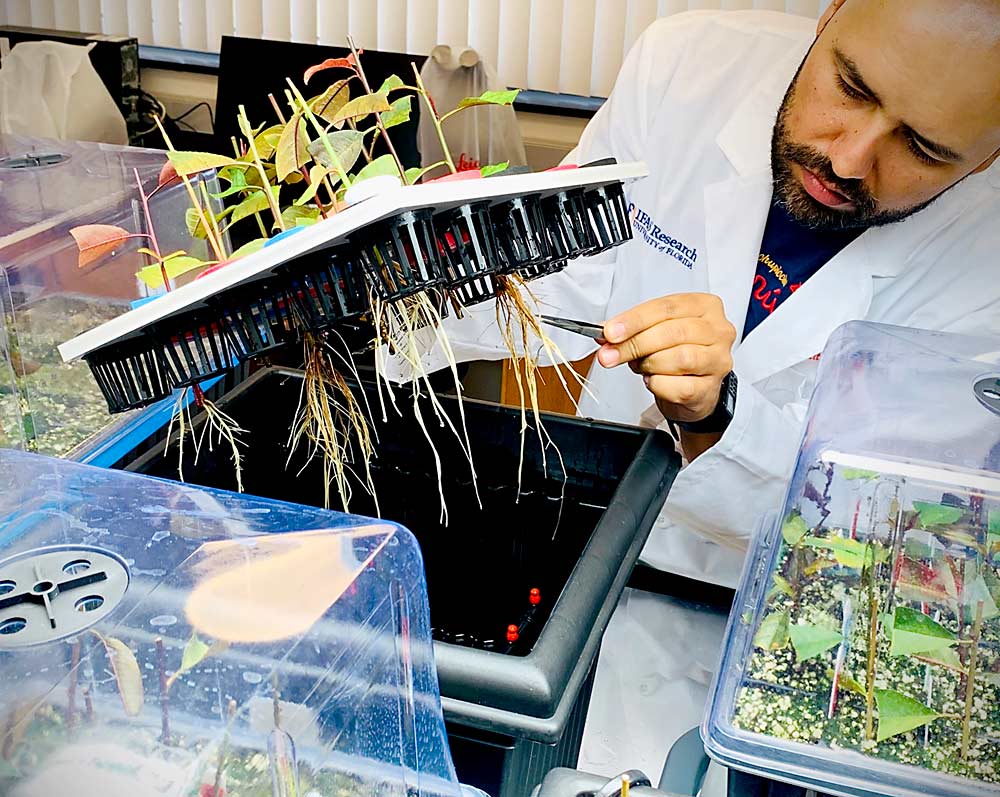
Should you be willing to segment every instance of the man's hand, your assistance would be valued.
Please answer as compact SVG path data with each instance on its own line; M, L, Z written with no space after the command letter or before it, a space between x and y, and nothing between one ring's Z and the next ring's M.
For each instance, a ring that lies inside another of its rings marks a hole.
M604 326L605 341L597 355L602 366L609 368L627 363L634 372L641 374L665 419L690 422L702 420L712 413L719 399L721 382L733 367L731 351L737 332L726 317L721 299L713 294L692 293L671 295L648 301L606 322Z

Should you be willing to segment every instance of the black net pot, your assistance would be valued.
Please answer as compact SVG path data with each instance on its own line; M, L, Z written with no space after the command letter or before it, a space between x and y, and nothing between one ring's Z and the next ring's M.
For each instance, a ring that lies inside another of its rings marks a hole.
M609 249L631 239L633 235L623 188L620 182L587 190L584 196L588 210L594 235L601 248L600 251Z
M352 239L359 259L371 284L382 300L395 301L441 284L443 280L443 273L432 223L432 214L430 210L406 211L393 219L371 225Z
M450 289L449 293L452 299L462 307L468 307L496 298L496 283L492 275L483 275Z
M508 273L520 268L539 265L549 261L552 255L540 198L536 195L515 198L494 207L491 213L493 218L495 238L503 259L501 271Z
M601 250L602 246L595 236L589 211L581 188L568 191L563 191L543 200L542 207L553 258L559 260L591 255Z
M489 212L489 203L479 203L475 205L465 205L436 215L434 221L439 253L444 270L446 282L449 287L457 287L469 281L480 279L486 275L498 272L502 266L493 231L493 222Z
M154 330L153 335L160 347L161 355L174 387L190 386L225 373L245 359L242 352L234 345L220 311L209 309L190 313L168 320Z
M369 301L368 280L360 258L348 246L337 250L318 253L304 261L298 261L288 268L287 278L298 324L307 331L318 332L357 318L370 309Z
M567 260L563 259L561 260L554 260L543 264L522 269L519 269L516 273L526 282L556 273L565 269L568 264Z
M144 336L112 344L87 355L85 359L112 414L143 407L166 398L171 394L173 388L170 376L162 358L162 352L155 342Z
M298 333L293 314L291 295L284 279L278 278L259 282L224 293L216 302L224 328L237 359L244 360L267 353L298 339Z

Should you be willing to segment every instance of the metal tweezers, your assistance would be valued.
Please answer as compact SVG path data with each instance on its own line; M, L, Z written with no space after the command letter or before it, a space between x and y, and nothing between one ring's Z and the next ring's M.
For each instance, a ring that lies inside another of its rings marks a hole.
M602 325L595 324L557 317L542 315L541 318L544 323L573 333L597 340L603 339L604 335L604 330Z

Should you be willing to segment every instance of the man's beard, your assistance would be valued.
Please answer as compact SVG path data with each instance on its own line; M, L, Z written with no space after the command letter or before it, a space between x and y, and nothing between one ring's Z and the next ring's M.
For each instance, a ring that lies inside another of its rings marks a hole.
M799 75L797 73L783 99L773 131L771 153L772 172L775 199L800 223L809 228L828 231L858 229L888 225L905 219L930 205L937 197L910 208L899 210L880 210L877 201L861 180L840 178L835 172L829 158L813 148L791 141L786 126ZM825 206L807 193L792 171L793 163L815 174L854 205L852 210L838 210Z

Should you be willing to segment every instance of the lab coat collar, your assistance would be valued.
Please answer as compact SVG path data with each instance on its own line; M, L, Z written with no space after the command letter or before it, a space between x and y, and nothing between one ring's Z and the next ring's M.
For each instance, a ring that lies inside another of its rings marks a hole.
M808 50L811 42L794 48L761 78L736 109L717 136L715 141L739 175L746 176L770 169L770 154L772 133L778 110L789 86Z

